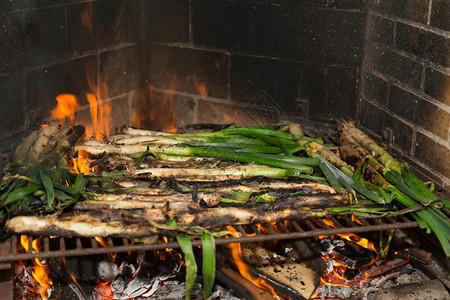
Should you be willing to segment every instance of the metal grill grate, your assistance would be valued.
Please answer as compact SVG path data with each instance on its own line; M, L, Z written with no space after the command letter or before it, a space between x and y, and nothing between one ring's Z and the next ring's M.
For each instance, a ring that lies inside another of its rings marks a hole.
M345 233L357 233L378 231L383 230L418 227L417 222L411 220L404 216L400 216L395 219L391 218L364 219L360 218L355 221L346 216L328 218L334 223L335 229L326 224L324 220L319 218L294 221L279 222L274 224L260 224L258 229L257 225L233 226L235 230L241 233L242 237L215 238L216 245L223 245L232 243L253 242L276 240L298 239L323 235L329 235ZM37 257L45 258L54 257L85 256L85 255L104 254L118 252L157 250L168 248L179 248L178 242L143 244L133 244L128 238L106 238L107 246L103 247L99 246L95 238L84 238L80 237L68 238L58 237L54 238L48 237L43 237L42 246L42 250L38 252L32 249L31 244L37 237L28 236L29 247L30 251L23 253L18 245L20 236L13 236L0 246L0 262L14 261L31 259ZM201 245L201 240L195 240L191 243L195 246Z

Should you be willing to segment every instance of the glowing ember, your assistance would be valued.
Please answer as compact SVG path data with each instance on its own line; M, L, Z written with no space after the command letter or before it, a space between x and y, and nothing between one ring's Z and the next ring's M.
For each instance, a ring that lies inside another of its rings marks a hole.
M338 234L335 236L318 236L321 241L325 240L332 241L338 245L344 244L344 239L363 248L361 249L367 249L368 253L374 253L373 258L368 255L363 257L367 260L362 260L355 265L360 265L355 269L350 269L348 266L338 262L342 260L334 251L330 250L328 255L323 255L322 259L333 264L332 268L326 276L322 277L320 285L349 287L358 286L359 283L365 279L363 275L365 270L374 265L378 258L378 253L373 243L366 239L357 235L350 233L345 234ZM323 219L324 223L333 228L338 228L330 219ZM355 217L351 219L356 222L362 222ZM317 295L313 295L313 299L322 298ZM354 274L348 278L348 274Z
M114 299L114 297L113 293L111 289L111 281L107 281L105 282L100 282L97 286L96 284L95 289L97 296L97 300L103 300Z

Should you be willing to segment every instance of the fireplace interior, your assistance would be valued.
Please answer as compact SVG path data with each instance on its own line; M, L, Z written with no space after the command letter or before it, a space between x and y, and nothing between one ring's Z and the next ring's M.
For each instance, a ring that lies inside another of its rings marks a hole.
M0 121L0 166L3 171L23 137L49 120L60 96L66 94L74 95L80 104L74 117L79 124L90 124L91 94L97 101L110 104L111 109L96 112L111 121L102 124L101 132L113 134L125 125L150 129L173 129L201 123L230 124L235 123L240 126L268 125L287 120L319 128L333 128L338 121L353 121L377 141L386 144L390 151L409 164L415 173L436 183L437 189L444 196L450 195L450 47L450 2L445 0L415 0L399 1L377 0L135 0L91 0L40 1L25 0L21 1L5 1L1 8ZM413 221L407 219L396 228L416 227ZM315 236L295 231L290 237L301 238ZM102 250L112 252L126 250L118 248Z

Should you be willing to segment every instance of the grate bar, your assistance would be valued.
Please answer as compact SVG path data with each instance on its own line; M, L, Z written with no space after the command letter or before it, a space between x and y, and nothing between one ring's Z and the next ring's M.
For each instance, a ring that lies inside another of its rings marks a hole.
M276 223L282 233L276 233L269 224L260 224L268 229L269 234L260 233L255 225L246 227L253 230L256 234L249 236L241 225L232 227L243 235L241 237L215 238L216 245L223 245L232 243L253 242L258 242L274 240L282 240L299 239L313 237L321 235L329 235L345 233L357 233L404 228L414 228L418 227L417 222L402 218L398 220L390 219L392 220L369 219L361 221L364 225L356 224L349 219L344 217L336 218L332 217L331 220L335 223L337 228L332 228L328 226L320 219L290 221L289 229L281 222ZM67 246L68 239L61 237L54 238L60 240L54 243L59 244L59 249L52 249L49 238L44 237L44 252L30 251L26 253L17 253L17 248L18 236L11 236L10 254L0 256L0 262L14 261L31 259L36 257L43 258L70 256L79 256L105 254L116 252L141 251L160 250L166 248L180 248L177 242L145 244L131 244L127 238L121 238L122 243L118 242L116 247L113 238L107 238L107 247L102 247L98 246L94 238L75 238L75 249ZM192 246L201 246L201 242L198 238L192 241ZM317 228L311 221L322 225L321 229ZM341 220L345 221L346 226L339 222ZM82 244L82 239L88 241ZM31 244L32 237L28 237Z
M297 222L298 221L292 221L291 223L298 232L303 232L303 230Z

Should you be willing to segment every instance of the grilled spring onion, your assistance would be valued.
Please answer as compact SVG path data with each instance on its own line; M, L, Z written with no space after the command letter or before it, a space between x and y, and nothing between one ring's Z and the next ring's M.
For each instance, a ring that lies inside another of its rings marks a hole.
M15 164L10 164L7 169L7 174L3 180L0 189L0 213L13 211L20 206L28 206L38 212L43 210L49 213L66 208L83 197L83 193L88 182L82 175L69 173L69 169L55 168L54 160L48 159L40 162L35 166L28 166L25 170L21 165ZM29 205L33 203L42 203L43 206Z
M390 185L382 189L395 194L395 200L408 208L422 206L424 209L411 213L423 229L427 229L427 233L433 232L438 239L447 257L450 257L450 225L448 221L448 217L440 210L438 205L448 207L450 203L446 200L441 200L439 196L430 191L424 183L403 164L399 162L373 140L352 124L345 123L341 125L341 130L350 137L370 154L367 155L368 161L381 170L383 176ZM437 201L443 202L436 205Z

